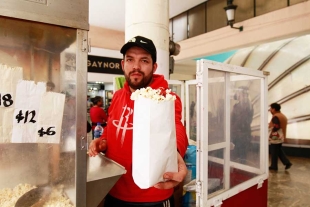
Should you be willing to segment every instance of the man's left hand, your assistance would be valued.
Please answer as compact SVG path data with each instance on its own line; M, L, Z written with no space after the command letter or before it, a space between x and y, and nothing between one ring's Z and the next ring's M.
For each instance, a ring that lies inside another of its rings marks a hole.
M185 163L183 159L179 153L178 154L178 172L175 173L171 172L166 172L163 176L163 178L167 181L163 182L160 182L153 186L156 188L159 189L169 189L173 188L183 181L187 174L187 168Z

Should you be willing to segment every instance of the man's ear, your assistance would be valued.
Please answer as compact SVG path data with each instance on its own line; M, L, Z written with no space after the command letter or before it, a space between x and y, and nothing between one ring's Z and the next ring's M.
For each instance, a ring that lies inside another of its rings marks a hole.
M124 73L124 60L121 60L121 66Z
M158 66L157 63L154 63L153 66L153 73L155 73L157 69Z

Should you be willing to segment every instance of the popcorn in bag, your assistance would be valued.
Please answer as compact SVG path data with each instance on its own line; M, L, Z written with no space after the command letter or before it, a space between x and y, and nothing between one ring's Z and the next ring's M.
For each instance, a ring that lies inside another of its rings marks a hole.
M176 138L175 123L175 95L170 94L171 90L157 89L153 89L148 87L134 91L131 96L131 99L135 101L134 106L133 129L133 162L132 171L134 182L142 189L146 189L155 185L156 183L164 181L163 176L165 172L178 172Z

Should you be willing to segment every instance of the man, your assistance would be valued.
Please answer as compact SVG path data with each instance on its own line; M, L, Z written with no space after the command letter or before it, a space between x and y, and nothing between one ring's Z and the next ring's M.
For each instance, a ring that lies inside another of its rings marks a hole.
M132 176L132 130L134 103L130 98L131 93L138 89L149 86L154 89L161 87L168 88L168 84L162 75L153 74L157 70L156 55L156 50L155 46L151 40L140 36L136 36L130 40L121 49L124 58L121 63L124 73L126 81L123 88L117 91L114 95L109 111L108 123L101 138L92 141L89 147L89 156L95 156L101 151L105 151L106 156L124 166L127 171L118 181L106 197L104 205L106 207L123 206L121 207L142 206L174 206L173 193L173 188L181 182L185 177L187 173L186 166L182 158L187 150L188 142L184 127L181 121L182 104L178 96L175 102L175 117L178 155L178 173L165 172L163 177L167 182L158 183L153 187L146 189L140 189L134 182Z
M272 141L270 145L271 157L271 165L268 169L277 171L278 169L278 156L285 167L285 170L289 169L292 165L291 163L286 156L282 149L282 143L272 143ZM280 108L281 110L281 108L280 104L276 103L272 103L270 106L270 111L272 115L273 115L271 120L269 123L269 128L274 128L274 123L279 124L283 134L283 138L285 141L286 137L287 119L285 115L281 113Z
M251 142L252 134L251 125L253 118L253 108L249 96L248 91L248 87L244 86L239 86L234 96L234 98L237 102L233 107L231 114L231 139L235 147L231 152L231 156L232 160L241 163L245 164L247 159L247 154L251 149Z

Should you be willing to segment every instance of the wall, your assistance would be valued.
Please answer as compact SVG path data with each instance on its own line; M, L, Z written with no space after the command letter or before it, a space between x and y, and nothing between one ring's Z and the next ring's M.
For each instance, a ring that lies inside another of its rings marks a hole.
M295 5L256 17L233 25L237 27L242 25L244 27L244 31L240 32L236 29L233 29L228 26L214 31L191 38L183 41L178 42L181 47L181 51L179 55L175 57L176 64L180 63L185 60L188 59L192 60L196 58L219 53L250 46L253 45L263 43L306 34L310 33L310 24L308 23L310 16L310 1L306 1Z
M90 26L90 29L88 34L89 36L91 47L103 48L111 50L118 50L121 48L125 41L125 33L121 31L112 30L104 28L94 26Z

